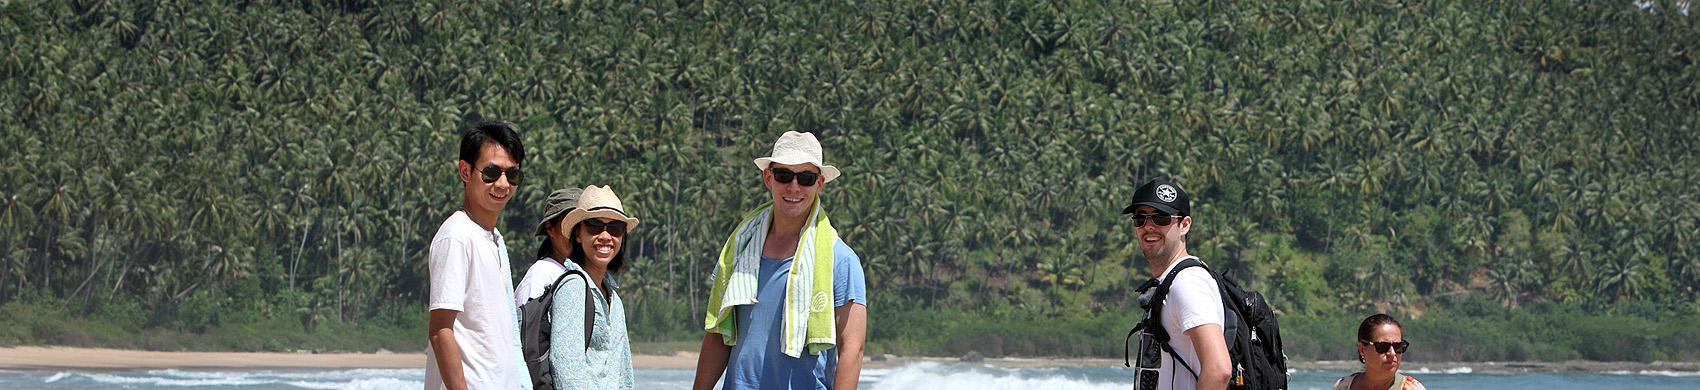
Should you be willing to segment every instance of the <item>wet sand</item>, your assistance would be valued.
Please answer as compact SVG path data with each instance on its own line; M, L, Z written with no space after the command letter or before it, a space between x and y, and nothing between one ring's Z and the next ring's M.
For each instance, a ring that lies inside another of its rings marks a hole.
M341 369L364 368L422 368L426 361L424 353L261 353L239 352L168 352L93 348L25 346L0 348L0 369L28 370L59 369L123 370L130 369L227 369L232 368L255 369ZM697 352L679 352L672 355L634 355L634 365L639 368L692 369L696 366ZM871 364L876 368L884 364Z
M193 352L170 352L64 347L0 347L0 369L163 369L167 368L190 369L251 368L285 369L338 368L422 368L426 360L422 354L389 354L335 353L323 354L301 353Z

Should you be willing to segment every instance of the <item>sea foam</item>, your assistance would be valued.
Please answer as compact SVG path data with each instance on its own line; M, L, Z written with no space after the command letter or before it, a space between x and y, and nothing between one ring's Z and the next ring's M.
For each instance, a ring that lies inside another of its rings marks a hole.
M73 375L72 373L68 372L59 372L44 381L44 383L52 383L69 377Z
M1111 389L1123 390L1131 386L1131 382L1123 383L1103 378L1092 378L1084 372L1074 369L1005 369L982 365L944 364L933 362L922 362L909 364L889 371L872 373L879 377L872 388L878 390L911 389L946 390L1029 389Z
M221 371L190 371L173 369L139 372L62 372L47 379L47 383L81 377L96 383L146 388L155 387L233 387L286 385L294 388L313 389L380 390L385 389L417 389L423 384L414 378L422 376L420 369L366 369L323 371L259 371L243 372Z

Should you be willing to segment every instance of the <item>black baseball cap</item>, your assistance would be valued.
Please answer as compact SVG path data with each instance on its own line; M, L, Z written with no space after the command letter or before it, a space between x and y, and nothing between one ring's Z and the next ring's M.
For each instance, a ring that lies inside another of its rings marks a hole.
M1138 188L1133 196L1132 203L1123 210L1122 214L1132 214L1137 207L1141 205L1151 206L1161 212L1186 216L1190 216L1190 204L1188 195L1177 185L1163 179L1154 179Z

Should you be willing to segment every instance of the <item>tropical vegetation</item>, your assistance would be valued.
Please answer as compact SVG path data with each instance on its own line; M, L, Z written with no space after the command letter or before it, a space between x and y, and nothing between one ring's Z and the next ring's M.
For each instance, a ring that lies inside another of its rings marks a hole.
M1193 253L1266 295L1282 315L1295 359L1343 358L1334 341L1368 313L1391 312L1440 338L1478 346L1448 355L1459 360L1495 358L1694 359L1700 331L1689 325L1700 311L1700 235L1696 125L1700 125L1700 27L1681 2L1568 1L936 1L487 1L481 2L0 0L0 231L0 343L81 343L146 348L415 350L423 345L426 240L461 201L453 166L457 128L474 119L510 120L525 135L527 180L499 222L519 271L539 241L526 235L551 188L611 184L644 223L629 240L630 270L619 276L637 341L697 339L710 260L739 214L764 198L751 163L784 130L817 132L844 177L828 185L822 200L868 272L873 353L959 354L975 335L1000 335L999 354L1119 355L1121 338L1139 313L1132 289L1150 276L1120 209L1142 181L1162 176L1180 183L1194 198ZM1647 333L1605 332L1656 352L1625 353L1590 337L1615 322ZM160 332L178 336L148 342L125 336Z

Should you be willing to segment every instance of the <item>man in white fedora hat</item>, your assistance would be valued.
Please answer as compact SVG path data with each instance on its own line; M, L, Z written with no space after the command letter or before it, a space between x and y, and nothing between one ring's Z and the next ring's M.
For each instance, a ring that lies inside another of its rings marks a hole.
M705 331L693 389L712 389L725 373L724 389L854 389L858 382L867 325L866 286L859 258L836 234L818 197L826 184L840 176L838 168L824 164L821 144L812 134L787 131L775 143L770 156L753 160L769 193L770 201L744 215L720 252L705 315Z

